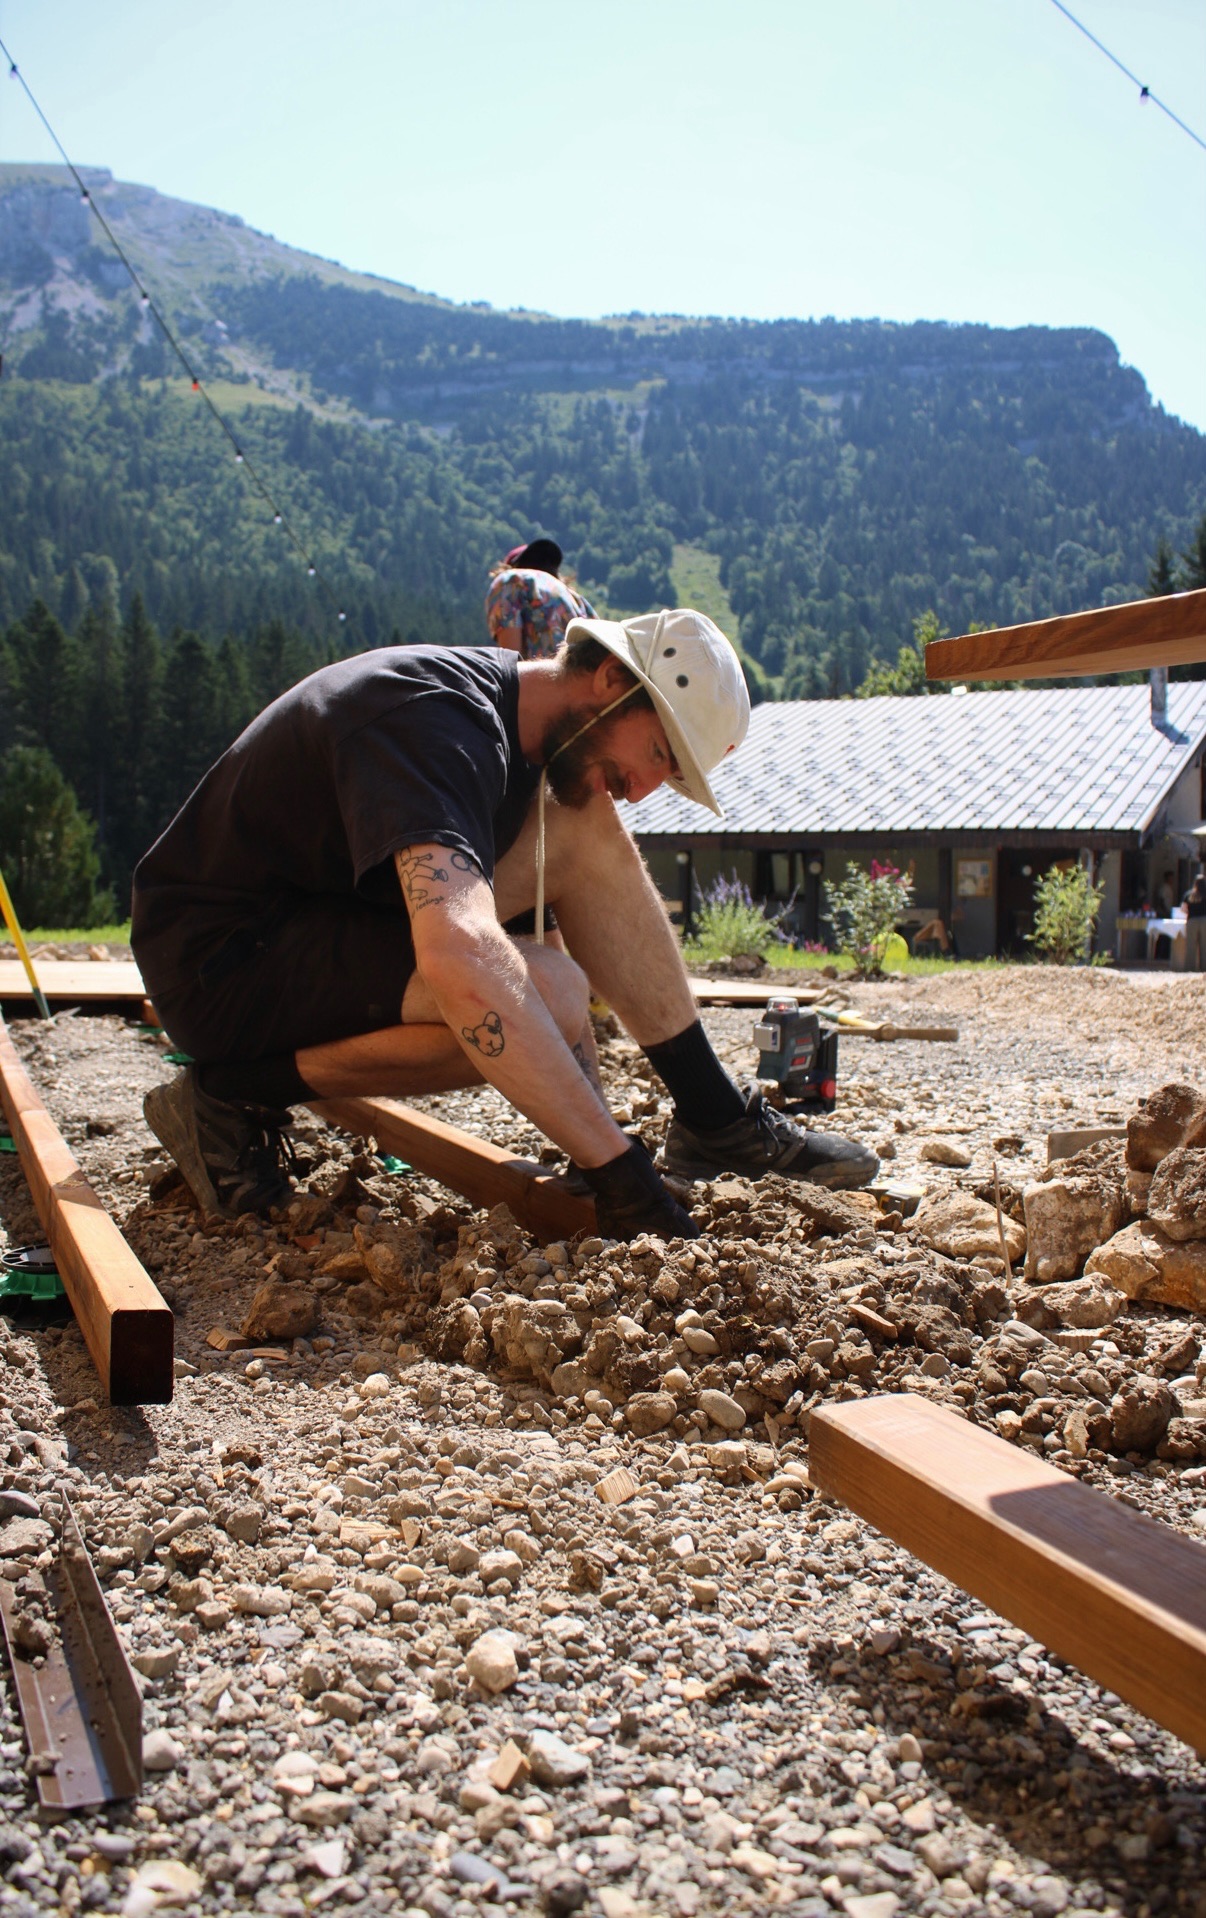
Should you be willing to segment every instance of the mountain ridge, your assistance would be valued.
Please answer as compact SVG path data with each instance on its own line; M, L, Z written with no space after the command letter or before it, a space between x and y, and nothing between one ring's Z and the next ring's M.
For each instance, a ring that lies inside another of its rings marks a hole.
M415 633L482 642L481 598L489 562L522 536L555 533L596 606L621 613L675 601L674 575L713 576L760 695L850 692L874 657L891 658L927 610L951 628L1011 622L1137 596L1159 538L1183 548L1206 505L1206 438L1153 404L1143 380L1099 329L625 314L590 320L456 303L301 253L227 215L88 169L84 179L267 484L349 612L346 632L331 636L329 615L189 395L189 387L64 169L6 165L0 178L0 622L21 616L35 593L64 618L89 601L91 579L115 577L122 604L140 592L153 619L219 638L277 617L342 646Z

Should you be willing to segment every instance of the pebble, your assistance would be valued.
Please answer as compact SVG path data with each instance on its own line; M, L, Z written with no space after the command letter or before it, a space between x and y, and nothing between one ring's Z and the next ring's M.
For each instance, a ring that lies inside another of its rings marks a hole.
M501 1631L489 1631L481 1636L465 1655L465 1666L470 1678L491 1695L496 1695L509 1689L518 1681L519 1671L512 1635Z
M0 1489L0 1522L13 1518L39 1519L40 1515L40 1507L38 1501L30 1495L11 1488Z
M561 1787L579 1782L589 1774L592 1765L587 1755L571 1747L552 1731L538 1730L533 1732L528 1744L527 1756L532 1775L538 1784Z
M715 1424L730 1432L740 1431L745 1425L747 1416L742 1406L728 1394L716 1389L705 1389L698 1394L697 1402L700 1410Z
M175 1770L182 1761L182 1750L170 1733L160 1727L144 1733L142 1751L144 1769L149 1772L163 1773Z

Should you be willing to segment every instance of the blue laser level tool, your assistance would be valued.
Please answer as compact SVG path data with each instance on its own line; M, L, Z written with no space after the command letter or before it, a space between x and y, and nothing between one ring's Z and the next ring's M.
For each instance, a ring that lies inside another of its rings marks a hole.
M838 1035L835 1029L823 1027L820 1015L800 1008L796 998L786 995L769 1001L762 1019L753 1028L753 1037L760 1054L758 1077L775 1082L784 1090L786 1110L832 1112L836 1103L836 1088Z

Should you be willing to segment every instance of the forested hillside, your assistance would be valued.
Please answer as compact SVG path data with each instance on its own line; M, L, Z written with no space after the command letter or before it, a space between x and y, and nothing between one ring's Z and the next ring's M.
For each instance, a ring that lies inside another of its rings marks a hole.
M100 620L136 658L131 623L163 636L163 699L202 661L215 676L212 712L154 778L120 834L131 846L248 702L300 662L391 639L484 640L481 606L488 564L518 538L549 530L600 610L644 610L708 583L714 609L740 640L759 695L845 694L860 684L872 659L892 660L927 610L954 631L1138 596L1160 539L1185 550L1206 510L1206 438L1154 408L1141 378L1100 332L836 321L757 323L626 316L592 323L458 306L297 254L230 218L90 173L88 185L231 422L246 462L238 463L60 169L0 166L0 630L8 629L0 745L42 739L115 834L119 809L78 766L80 746L29 719L25 642L48 616L76 646L83 686ZM247 477L256 469L348 615L343 624Z

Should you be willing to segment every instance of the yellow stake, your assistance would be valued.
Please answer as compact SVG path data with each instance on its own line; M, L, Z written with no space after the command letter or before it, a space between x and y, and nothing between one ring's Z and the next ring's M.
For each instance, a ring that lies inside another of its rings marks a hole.
M0 909L16 946L31 988L38 1011L44 1019L50 1020L52 1016L46 999L38 983L29 951L2 873L0 871Z

